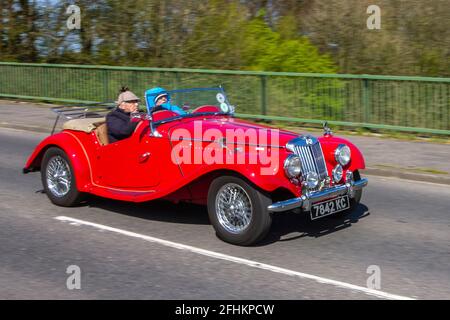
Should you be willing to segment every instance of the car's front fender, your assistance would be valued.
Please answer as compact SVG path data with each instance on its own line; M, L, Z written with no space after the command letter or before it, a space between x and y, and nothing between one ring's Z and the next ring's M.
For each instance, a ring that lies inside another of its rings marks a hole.
M301 188L289 180L284 173L283 164L287 156L286 148L273 147L268 149L255 146L251 147L245 146L246 150L237 152L238 154L244 152L240 161L236 158L228 163L224 161L221 163L191 165L181 164L180 167L183 173L184 178L188 181L192 181L206 175L216 172L233 172L243 177L261 190L271 193L281 188L289 191L294 195L299 195ZM238 149L230 146L226 151ZM217 148L216 150L219 154L223 148Z
M357 170L365 169L365 161L362 152L354 144L349 141L345 139L333 136L327 136L319 138L322 148L324 155L326 161L329 166L334 167L337 163L335 159L334 153L337 147L341 144L346 144L350 148L351 152L351 160L346 170L356 171Z

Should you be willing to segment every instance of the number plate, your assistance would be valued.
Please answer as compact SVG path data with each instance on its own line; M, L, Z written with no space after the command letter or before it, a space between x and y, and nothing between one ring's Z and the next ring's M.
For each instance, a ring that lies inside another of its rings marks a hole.
M311 219L313 220L339 212L350 208L349 199L347 195L330 200L329 200L318 203L313 204L311 207Z

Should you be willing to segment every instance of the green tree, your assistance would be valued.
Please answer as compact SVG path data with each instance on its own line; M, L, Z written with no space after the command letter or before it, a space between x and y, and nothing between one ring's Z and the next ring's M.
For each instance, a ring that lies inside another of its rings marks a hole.
M294 31L295 27L291 18L282 22L281 27L282 33L278 32L272 30L260 16L250 21L246 27L245 32L245 47L243 55L245 65L248 69L255 70L295 72L304 72L333 73L337 70L330 56L320 53L318 49L304 36L296 36Z
M36 11L36 5L35 1L23 0L2 0L0 3L0 55L2 59L9 60L28 61L33 62L37 60L38 54L35 46L36 34L36 30L35 25L37 16Z
M203 14L197 18L193 31L189 36L183 49L182 54L185 66L199 68L236 69L242 67L241 56L241 50L247 46L245 42L241 31L245 26L246 8L240 5L238 1L211 0L203 10Z

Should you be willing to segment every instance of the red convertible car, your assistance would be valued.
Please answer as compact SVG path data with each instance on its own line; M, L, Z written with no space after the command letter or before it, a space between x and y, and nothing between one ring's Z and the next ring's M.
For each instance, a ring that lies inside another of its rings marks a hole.
M207 205L209 217L218 237L230 243L241 245L251 245L263 239L269 231L273 213L292 210L302 211L313 220L330 215L341 215L352 211L361 199L362 191L369 181L361 177L360 170L365 168L363 155L351 142L334 136L326 126L323 137L315 137L277 129L237 119L223 89L219 87L167 91L171 102L182 113L165 109L153 112L151 92L146 93L147 112L133 115L139 123L131 137L112 143L108 142L106 123L100 105L88 108L59 107L54 109L59 118L64 117L68 119L63 125L63 130L49 136L38 145L24 167L23 172L40 171L44 190L53 203L60 206L72 206L78 204L86 193L113 199L136 202L164 199L176 202L184 201Z

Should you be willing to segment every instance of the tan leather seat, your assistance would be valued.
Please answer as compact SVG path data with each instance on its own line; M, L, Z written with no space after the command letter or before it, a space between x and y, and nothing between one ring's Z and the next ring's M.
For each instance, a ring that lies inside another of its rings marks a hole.
M107 120L103 117L101 118L86 118L74 119L67 121L63 124L63 129L65 130L69 130L82 131L88 133L89 133L94 130L97 126L106 121Z
M103 123L98 125L94 131L100 144L100 145L104 146L109 144L108 133L107 126L106 122Z

